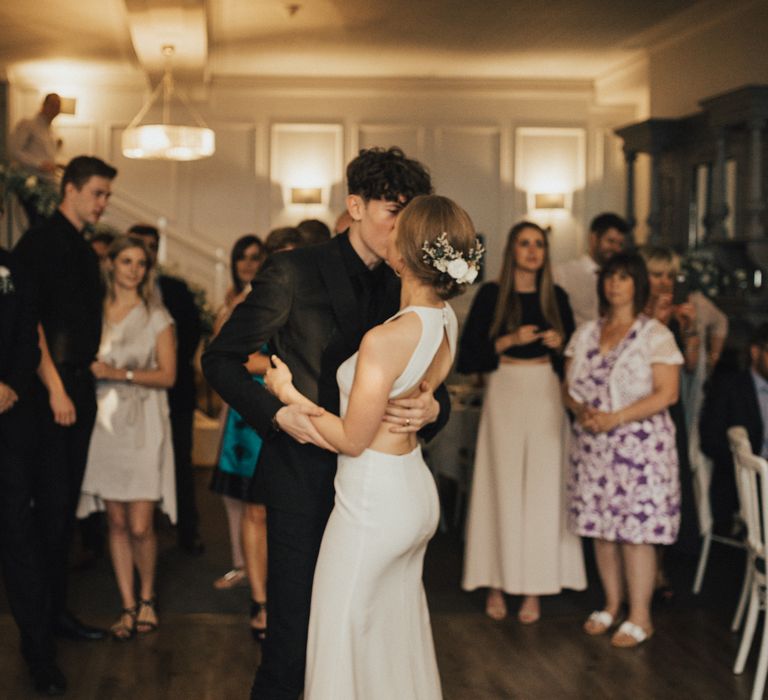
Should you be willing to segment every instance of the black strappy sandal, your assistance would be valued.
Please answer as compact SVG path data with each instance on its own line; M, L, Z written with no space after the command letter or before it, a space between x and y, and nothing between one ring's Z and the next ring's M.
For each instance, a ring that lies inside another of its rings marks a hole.
M149 608L156 612L156 601L155 597L147 599L140 599L137 607L136 616L136 632L139 634L147 634L158 630L158 623L146 620L138 620L139 616L143 608Z
M266 602L258 602L254 600L251 600L250 613L250 617L252 621L263 611L264 611L266 615L267 606ZM255 627L251 626L251 632L255 641L262 642L266 639L267 627Z
M136 626L137 606L127 608L122 608L119 620L110 627L110 634L113 639L120 642L126 642L132 639L135 635L137 630ZM130 621L129 625L125 624L124 619L127 615Z

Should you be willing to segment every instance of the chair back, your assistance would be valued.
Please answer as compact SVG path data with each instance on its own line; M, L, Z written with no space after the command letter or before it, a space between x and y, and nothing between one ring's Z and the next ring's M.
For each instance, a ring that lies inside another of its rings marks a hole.
M747 542L750 552L755 556L765 561L768 557L766 546L766 527L768 527L768 461L753 454L746 430L739 425L728 429L728 438L735 465L737 491L740 503L741 515L747 527Z

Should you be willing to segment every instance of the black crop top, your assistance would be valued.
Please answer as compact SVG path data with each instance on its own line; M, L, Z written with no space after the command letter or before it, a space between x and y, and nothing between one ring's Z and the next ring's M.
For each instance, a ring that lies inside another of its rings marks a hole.
M478 291L464 326L459 347L457 370L461 373L489 372L497 369L499 361L494 345L495 339L489 336L499 292L498 283L490 282L482 286ZM528 344L512 346L503 353L507 357L530 359L546 356L550 356L556 371L560 374L562 367L562 354L545 347L540 339ZM536 325L541 330L548 330L551 326L545 321L541 308L539 291L518 294L521 306L521 325ZM562 348L567 344L575 326L572 312L566 292L555 284L555 295L565 335Z

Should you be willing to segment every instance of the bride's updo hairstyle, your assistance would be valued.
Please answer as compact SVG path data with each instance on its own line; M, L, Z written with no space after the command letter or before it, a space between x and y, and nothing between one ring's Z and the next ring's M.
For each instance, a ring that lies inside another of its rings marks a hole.
M412 199L399 215L397 226L397 249L410 273L419 280L433 287L440 298L446 300L461 294L477 276L482 249L479 245L473 224L467 212L450 199L437 195L421 195Z

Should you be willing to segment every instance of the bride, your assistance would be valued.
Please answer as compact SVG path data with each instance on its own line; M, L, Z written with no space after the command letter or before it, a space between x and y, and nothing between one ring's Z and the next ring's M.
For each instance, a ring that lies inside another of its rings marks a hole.
M431 195L414 198L400 214L385 260L402 279L400 312L365 335L357 352L340 366L337 374L340 396L341 418L326 412L312 420L322 437L339 452L335 505L324 534L314 578L309 632L305 700L430 700L442 697L422 579L424 553L438 523L439 504L433 477L424 462L414 433L392 433L383 419L388 399L416 396L423 381L434 387L443 382L451 367L456 345L457 319L445 300L462 292L476 277L482 250L467 212L445 197ZM289 368L273 355L274 368L268 371L265 384L283 403L314 405L293 386Z

